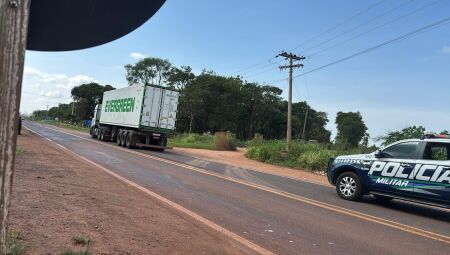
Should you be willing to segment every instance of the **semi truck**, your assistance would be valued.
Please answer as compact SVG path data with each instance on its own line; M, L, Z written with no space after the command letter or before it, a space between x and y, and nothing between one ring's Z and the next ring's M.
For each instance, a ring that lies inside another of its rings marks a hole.
M92 138L104 141L116 142L118 146L130 148L139 147L147 147L162 151L167 149L167 138L175 132L176 115L179 96L179 92L174 90L157 86L141 85L135 85L105 92L104 92L102 104L97 104L94 111L90 129L90 133Z

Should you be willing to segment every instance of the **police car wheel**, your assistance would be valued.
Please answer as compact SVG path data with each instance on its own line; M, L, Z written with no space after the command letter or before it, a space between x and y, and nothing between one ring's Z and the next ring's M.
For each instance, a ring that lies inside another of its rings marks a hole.
M387 196L379 195L374 194L373 196L378 200L382 202L386 202L391 200L394 198L392 197Z
M361 199L363 195L363 190L362 186L361 181L358 175L352 172L346 172L341 174L338 178L336 188L338 194L341 198L346 200L357 201Z

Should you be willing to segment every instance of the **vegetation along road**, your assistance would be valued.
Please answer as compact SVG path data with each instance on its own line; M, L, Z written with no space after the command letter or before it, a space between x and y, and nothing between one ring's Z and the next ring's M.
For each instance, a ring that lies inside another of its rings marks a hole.
M214 163L204 164L200 168L190 163L196 159L170 152L162 153L145 150L129 150L119 147L112 143L101 143L80 133L37 123L26 121L23 126L97 167L98 171L105 171L135 188L188 215L198 224L204 224L259 253L294 254L441 254L447 253L450 242L450 215L448 210L420 206L398 201L382 204L369 197L360 203L349 202L339 199L331 187L249 170L237 169L224 164Z

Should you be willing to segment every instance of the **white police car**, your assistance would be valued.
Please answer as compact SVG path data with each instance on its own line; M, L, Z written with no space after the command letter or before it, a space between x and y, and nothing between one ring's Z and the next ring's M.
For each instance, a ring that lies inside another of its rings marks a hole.
M329 182L336 186L337 193L343 199L355 201L361 199L363 195L372 194L378 199L385 201L395 198L443 207L450 208L450 136L440 135L427 135L422 139L415 139L399 141L370 154L360 155L341 156L329 161L327 174Z

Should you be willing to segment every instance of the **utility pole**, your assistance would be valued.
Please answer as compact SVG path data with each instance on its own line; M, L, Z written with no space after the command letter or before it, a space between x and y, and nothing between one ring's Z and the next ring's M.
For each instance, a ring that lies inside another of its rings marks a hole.
M47 109L46 112L46 116L45 120L48 120L48 117L49 105L46 105Z
M294 64L294 61L301 61L305 59L306 58L302 56L298 56L292 53L284 52L281 53L276 56L279 57L284 57L286 61L287 60L289 61L289 65L281 66L280 65L280 70L289 69L289 79L288 100L288 107L287 128L287 145L286 149L288 153L290 151L292 136L292 126L291 122L292 114L292 88L293 70L294 68L298 68L303 67L303 64Z
M72 103L72 110L71 114L73 117L74 113L74 100Z
M307 108L305 113L305 117L304 122L302 134L302 140L305 140L305 135L306 125L307 121L308 113L309 108Z
M7 224L9 213L9 208L13 179L15 155L16 153L16 143L18 132L20 100L23 71L28 29L28 25L30 6L30 0L0 0L0 180L0 254L7 254L6 242L7 232Z

